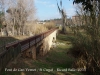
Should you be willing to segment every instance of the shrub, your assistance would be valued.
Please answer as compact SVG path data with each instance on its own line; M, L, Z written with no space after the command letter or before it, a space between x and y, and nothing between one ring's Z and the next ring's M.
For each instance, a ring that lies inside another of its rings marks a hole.
M99 23L100 18L100 14L98 14L96 13L100 11L96 10L99 8L95 5L97 4L94 4L93 9L93 11L91 12L84 12L86 11L82 12L85 14L80 15L79 13L79 17L81 17L80 19L84 22L83 25L77 26L74 28L75 37L72 42L73 46L74 47L70 49L72 50L70 51L72 55L76 57L76 61L74 63L74 67L81 68L86 68L86 70L87 74L92 75L99 75L100 73L100 21ZM85 30L82 32L80 32L81 29Z

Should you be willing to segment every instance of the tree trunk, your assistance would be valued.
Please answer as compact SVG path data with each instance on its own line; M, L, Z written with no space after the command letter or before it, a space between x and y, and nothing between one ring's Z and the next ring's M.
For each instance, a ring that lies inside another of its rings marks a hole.
M66 28L65 22L66 24L66 22L63 18L63 24L62 29L62 33L65 34L67 33Z
M99 14L100 12L100 0L98 0L99 10Z
M3 36L3 31L1 27L1 36Z
M13 24L12 30L12 34L14 37L14 26Z
M18 30L18 34L16 34L20 36L20 33L21 29L19 26Z

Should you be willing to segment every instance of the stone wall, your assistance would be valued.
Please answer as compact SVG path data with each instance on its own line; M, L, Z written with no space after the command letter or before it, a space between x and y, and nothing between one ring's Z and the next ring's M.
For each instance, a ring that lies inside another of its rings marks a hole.
M48 36L44 39L43 38L42 43L39 47L38 45L38 49L36 46L34 46L27 50L22 53L22 56L25 57L30 57L35 60L36 60L36 57L38 54L35 52L39 51L39 55L41 56L43 56L47 54L47 51L48 53L53 44L56 40L56 38L57 30L56 30Z

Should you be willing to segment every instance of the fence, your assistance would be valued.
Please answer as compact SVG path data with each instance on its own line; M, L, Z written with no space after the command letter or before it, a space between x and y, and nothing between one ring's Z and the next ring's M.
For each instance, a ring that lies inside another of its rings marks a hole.
M29 38L25 39L21 41L16 41L6 45L5 47L6 48L2 47L3 48L5 49L0 53L0 71L4 68L5 68L9 61L17 57L18 54L28 49L34 45L35 45L41 41L46 37L56 30L56 28L54 29L52 29L48 31L35 36L33 36Z

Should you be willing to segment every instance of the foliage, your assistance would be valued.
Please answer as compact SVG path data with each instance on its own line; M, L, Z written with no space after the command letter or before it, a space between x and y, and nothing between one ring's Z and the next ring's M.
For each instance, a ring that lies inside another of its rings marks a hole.
M95 1L91 3L94 4L93 7L93 11L89 12L90 11L86 12L84 10L80 13L82 13L81 16L79 12L78 15L81 20L82 22L83 20L83 24L79 26L76 26L74 29L75 34L75 38L72 41L73 45L73 49L72 47L71 52L77 59L74 64L74 67L81 68L86 68L86 72L89 74L94 75L99 75L100 73L100 21L99 23L100 18L100 14L96 14L99 12L98 7L97 5L99 4L95 2ZM85 31L81 32L79 32L83 29Z
M99 2L100 4L100 1L98 0L74 0L73 3L73 4L77 4L81 3L84 7L84 10L89 11L93 11L93 6L92 2L95 1Z

